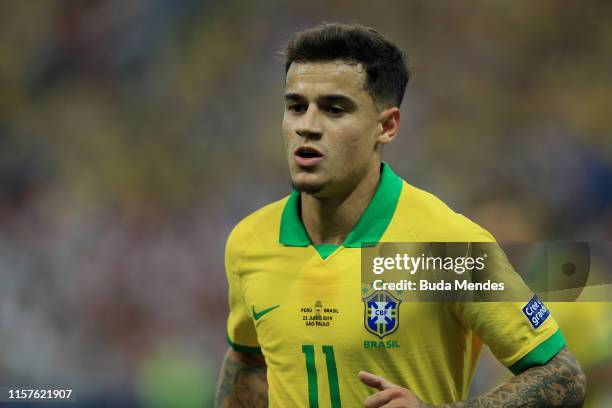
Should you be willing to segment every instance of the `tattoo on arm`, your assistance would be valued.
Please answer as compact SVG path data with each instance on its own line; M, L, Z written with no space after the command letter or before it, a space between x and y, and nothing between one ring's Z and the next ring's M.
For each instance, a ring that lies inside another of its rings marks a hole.
M494 390L488 393L466 401L445 405L440 408L490 408L503 407L507 408L522 407L581 407L586 394L586 378L579 364L568 350L564 347L560 352L544 366L539 366L528 369ZM423 402L419 408L432 407Z
M261 356L257 357L250 356L243 353L238 353L230 351L226 357L221 372L214 405L218 408L261 408L268 407L268 389L266 375L266 367Z

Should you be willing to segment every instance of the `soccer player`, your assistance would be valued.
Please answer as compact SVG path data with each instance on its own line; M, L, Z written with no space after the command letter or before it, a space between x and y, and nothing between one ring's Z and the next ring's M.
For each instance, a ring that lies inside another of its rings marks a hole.
M579 406L585 395L585 376L569 351L555 321L540 302L518 305L514 302L479 303L473 302L407 302L402 305L389 293L361 287L360 254L362 243L389 242L486 242L495 240L487 231L456 213L432 195L401 180L382 159L383 147L395 139L400 123L400 106L409 77L402 52L374 29L356 25L327 24L295 34L285 50L285 107L282 127L293 190L292 194L259 210L242 220L229 235L226 248L226 270L229 286L228 340L231 346L224 361L217 396L217 407L370 407L488 406L520 407ZM516 376L490 393L465 401L483 341ZM376 325L367 311L381 305L392 308L387 324ZM540 313L537 325L524 313L527 308Z

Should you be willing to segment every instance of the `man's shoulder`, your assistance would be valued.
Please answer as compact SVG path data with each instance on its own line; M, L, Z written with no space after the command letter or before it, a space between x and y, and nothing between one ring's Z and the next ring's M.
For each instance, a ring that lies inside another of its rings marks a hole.
M227 242L227 247L242 246L248 242L252 242L254 238L260 241L268 237L273 237L277 241L281 217L286 201L287 203L288 195L280 200L270 203L246 216L242 220L237 223L230 233Z
M473 221L452 209L443 201L435 195L410 184L404 181L399 201L396 215L400 224L410 231L413 239L425 241L461 241L484 242L494 241L493 236L485 229Z

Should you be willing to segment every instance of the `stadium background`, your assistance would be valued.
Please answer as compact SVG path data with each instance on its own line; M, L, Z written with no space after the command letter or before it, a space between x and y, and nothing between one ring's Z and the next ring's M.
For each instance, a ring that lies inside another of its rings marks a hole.
M413 75L402 110L402 128L394 146L385 152L385 158L407 181L438 195L452 207L490 229L501 241L575 240L612 241L612 155L610 110L612 105L612 3L601 1L425 2L312 1L303 3L278 1L102 1L22 0L3 4L0 23L0 385L71 385L81 406L146 407L192 407L209 405L225 347L226 287L223 269L223 243L231 227L246 214L288 193L289 186L280 132L284 70L276 55L292 32L325 21L359 22L377 27L407 52ZM473 388L483 391L494 384L499 368L486 357ZM606 365L605 356L595 356L599 367Z

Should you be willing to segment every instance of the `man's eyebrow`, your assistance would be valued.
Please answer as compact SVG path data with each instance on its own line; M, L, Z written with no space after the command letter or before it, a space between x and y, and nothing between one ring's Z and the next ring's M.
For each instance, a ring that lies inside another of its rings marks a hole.
M323 103L327 104L336 103L341 104L345 106L350 109L356 108L357 104L353 99L345 95L341 94L329 94L327 95L322 95L317 98L317 103ZM303 101L307 99L304 96L297 93L287 93L284 97L285 101Z
M329 95L323 95L317 98L317 102L332 103L337 103L342 104L348 107L356 107L356 102L351 98L345 95L341 94L331 94Z
M302 95L295 93L286 93L284 97L285 100L303 100L305 99Z

